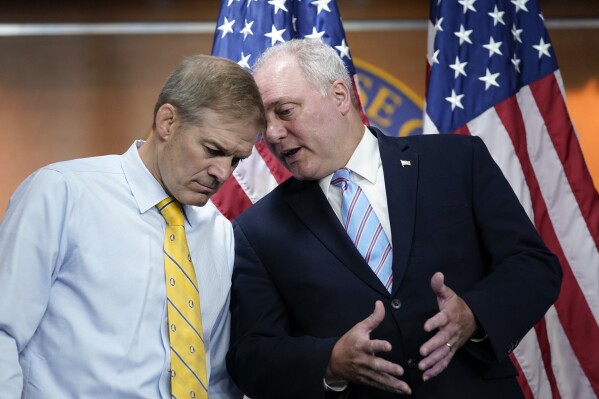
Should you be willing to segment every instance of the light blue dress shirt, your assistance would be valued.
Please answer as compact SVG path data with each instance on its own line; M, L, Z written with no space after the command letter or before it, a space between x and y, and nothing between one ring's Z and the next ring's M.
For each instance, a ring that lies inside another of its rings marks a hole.
M123 156L114 155L61 162L40 169L27 178L14 193L0 227L0 397L4 399L22 398L170 398L169 351L163 257L164 220L154 205L168 196L140 160L137 148L144 143L137 140ZM229 294L234 255L234 243L231 225L210 202L203 207L185 206L187 238L199 285L209 384L210 399L242 397L227 374L224 361L229 342Z

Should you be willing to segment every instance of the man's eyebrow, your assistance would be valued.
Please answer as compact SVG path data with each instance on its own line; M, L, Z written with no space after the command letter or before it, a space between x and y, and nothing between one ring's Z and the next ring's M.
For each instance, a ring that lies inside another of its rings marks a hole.
M246 159L250 157L252 152L251 150L247 155L245 155L237 156L234 151L230 150L228 150L221 145L217 142L212 140L207 140L206 143L211 145L214 146L216 151L221 152L223 155L228 156L233 156L239 159Z
M292 97L288 96L284 96L286 97L281 97L267 104L264 104L266 110L269 110L277 107L285 103L293 103L295 102Z

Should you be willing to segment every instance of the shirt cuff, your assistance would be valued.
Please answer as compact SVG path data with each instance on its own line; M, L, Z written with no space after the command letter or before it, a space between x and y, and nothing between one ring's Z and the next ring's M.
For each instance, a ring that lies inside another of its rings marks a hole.
M472 336L469 340L469 341L474 343L478 343L482 342L488 338L488 334L484 333L484 331L480 331L480 330Z
M327 383L326 379L323 379L323 382L325 390L326 391L342 392L343 391L347 388L348 384L348 382L343 380L338 380L334 381L329 384Z

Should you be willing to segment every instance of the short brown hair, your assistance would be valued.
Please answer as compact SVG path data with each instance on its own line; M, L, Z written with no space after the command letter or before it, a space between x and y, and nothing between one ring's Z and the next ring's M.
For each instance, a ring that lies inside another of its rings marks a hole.
M266 118L260 93L251 74L234 62L224 58L205 55L195 55L184 58L177 68L168 76L157 100L154 110L154 121L159 108L166 103L174 105L183 124L202 124L202 110L208 108L220 114L229 114L231 118L235 118L240 120L249 119L256 123L261 129L259 133L263 133L266 127Z

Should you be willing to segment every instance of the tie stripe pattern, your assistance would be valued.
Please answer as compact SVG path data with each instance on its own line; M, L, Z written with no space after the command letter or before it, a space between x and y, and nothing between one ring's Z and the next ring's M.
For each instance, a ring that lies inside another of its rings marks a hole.
M157 207L167 223L164 241L164 258L167 300L167 312L171 359L171 397L178 399L189 398L208 399L208 386L205 353L198 286L185 234L183 213L180 205L174 198L169 197L158 203Z
M358 185L350 180L350 169L344 168L333 173L331 184L342 189L342 223L349 236L372 270L390 293L392 286L392 249L387 237L383 230L380 222L366 196Z

